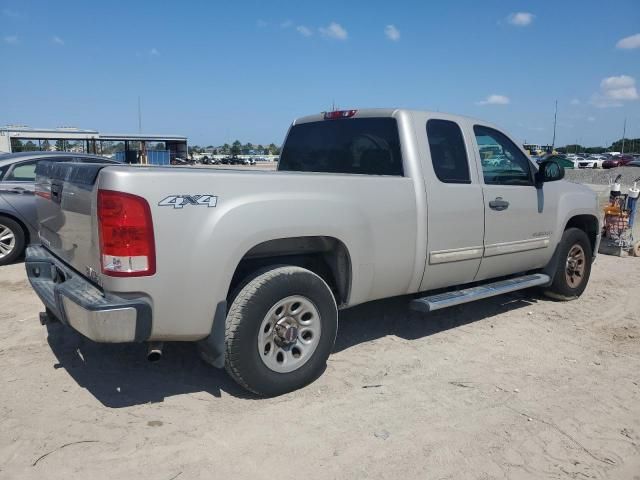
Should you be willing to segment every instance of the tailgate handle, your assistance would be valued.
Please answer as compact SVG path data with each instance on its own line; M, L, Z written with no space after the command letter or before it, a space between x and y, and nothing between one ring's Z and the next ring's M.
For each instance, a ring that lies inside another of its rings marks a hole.
M509 205L509 202L502 199L502 197L498 197L494 200L489 202L489 207L494 210L498 211L502 211L507 209Z

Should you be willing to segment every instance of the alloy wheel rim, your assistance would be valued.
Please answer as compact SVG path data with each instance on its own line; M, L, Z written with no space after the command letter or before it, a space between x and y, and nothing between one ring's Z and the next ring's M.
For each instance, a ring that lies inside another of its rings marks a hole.
M294 295L282 299L275 303L265 316L260 326L257 345L259 355L263 363L271 370L278 373L289 373L302 367L313 355L319 343L322 329L319 311L313 302L304 296Z
M577 288L582 283L586 269L586 256L584 250L581 245L575 244L570 249L567 257L565 274L568 285L572 288Z
M4 258L13 252L14 248L15 248L16 240L14 232L8 227L6 225L0 224L0 259Z

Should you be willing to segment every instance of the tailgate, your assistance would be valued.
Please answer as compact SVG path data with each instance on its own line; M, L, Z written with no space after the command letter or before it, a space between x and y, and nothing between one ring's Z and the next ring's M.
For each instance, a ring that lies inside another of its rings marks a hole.
M97 223L95 219L96 203L96 194L94 187L100 170L113 164L99 164L43 161L38 163L36 170L36 206L39 223L39 237L45 247L77 271L86 274L90 268L97 272L100 272L99 249L97 235Z

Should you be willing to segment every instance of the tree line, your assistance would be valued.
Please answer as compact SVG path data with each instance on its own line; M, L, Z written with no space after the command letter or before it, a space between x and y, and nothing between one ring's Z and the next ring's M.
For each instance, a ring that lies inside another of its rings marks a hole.
M620 139L614 142L608 147L588 147L578 144L572 144L557 148L555 149L560 153L578 153L597 154L611 151L625 153L640 153L640 138L626 138L624 139Z
M209 145L205 147L197 145L189 146L189 154L198 154L207 153L223 155L229 155L234 156L242 154L247 154L252 151L263 155L279 155L281 150L280 148L273 143L267 145L247 143L243 144L238 140L236 140L231 144L226 143L220 146Z

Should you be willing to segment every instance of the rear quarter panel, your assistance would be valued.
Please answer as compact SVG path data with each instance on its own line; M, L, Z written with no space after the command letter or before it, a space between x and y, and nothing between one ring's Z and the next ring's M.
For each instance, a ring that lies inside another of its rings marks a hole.
M330 236L342 241L349 251L352 271L350 305L374 299L407 293L413 278L416 249L416 204L413 182L410 178L354 175L308 174L277 172L258 172L213 170L201 168L135 168L112 167L102 170L98 181L100 188L129 192L146 198L150 203L155 231L157 272L153 277L115 278L102 276L105 290L130 294L141 291L151 299L154 313L152 339L195 340L209 335L216 305L226 298L231 278L241 258L254 246L265 241L296 236ZM179 208L158 205L166 196L204 194L217 196L217 206L189 205Z

